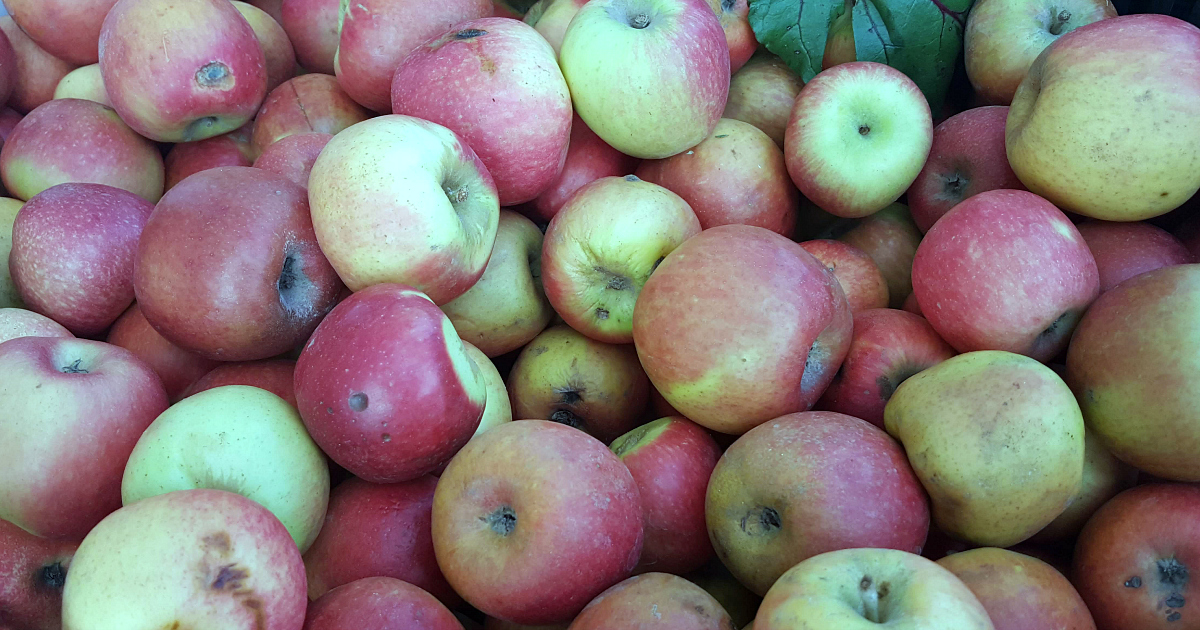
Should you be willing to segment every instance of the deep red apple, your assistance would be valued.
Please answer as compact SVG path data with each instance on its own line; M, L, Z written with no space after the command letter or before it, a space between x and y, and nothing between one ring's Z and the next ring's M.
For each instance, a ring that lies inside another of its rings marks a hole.
M0 343L15 338L28 336L51 337L74 337L65 327L51 319L38 313L20 308L10 307L8 308L0 308Z
M391 577L367 577L334 589L309 605L303 630L387 630L403 628L417 630L463 630L463 626L451 611L426 591L409 583Z
M267 82L266 87L269 92L296 74L296 59L293 47L285 31L279 22L278 18L256 4L273 3L277 9L281 0L255 0L249 3L236 0L232 0L233 4L252 28L264 52Z
M9 41L15 54L16 63L15 84L7 104L20 113L27 113L51 99L60 80L76 66L52 55L39 46L20 29L9 15L0 16L0 29Z
M75 65L85 65L98 63L98 42L102 20L117 0L6 0L4 4L7 11L26 34L48 53Z
M78 545L78 541L53 541L35 536L4 520L0 520L0 624L12 630L61 630L62 590L71 559Z
M322 149L334 137L326 133L298 133L274 142L266 148L254 163L254 167L279 174L307 189L308 179L314 164Z
M718 601L700 587L679 576L661 572L652 572L629 578L611 587L594 599L575 619L570 626L571 630L606 630L612 628L627 630L733 630L732 620Z
M17 85L17 55L7 36L0 30L0 103L7 103Z
M891 308L899 308L912 292L911 276L913 259L919 243L922 239L922 234L911 218L908 208L902 204L896 203L875 214L863 219L849 231L837 238L865 252L876 262L887 281Z
M293 46L299 64L308 71L330 75L334 74L334 61L339 39L339 0L283 0L281 8L281 23Z
M953 573L974 593L987 612L996 630L1096 630L1096 626L1085 604L1069 581L1052 566L1036 558L1009 550L994 548L980 548L949 555L936 562Z
M1097 263L1100 280L1100 291L1105 292L1127 279L1158 268L1195 262L1193 255L1179 240L1163 229L1144 222L1125 223L1090 220L1076 226Z
M529 216L536 221L549 221L578 189L591 182L604 177L633 174L640 160L621 153L600 139L578 116L574 114L566 158L559 176L533 201Z
M285 137L298 133L317 132L333 135L354 124L367 119L370 114L343 90L335 77L330 75L313 73L299 76L287 81L271 91L264 101L256 116L252 140L256 153L260 154L269 145Z
M297 405L294 390L294 379L295 361L287 359L270 359L257 361L221 363L195 381L182 393L183 398L213 388L228 385L247 385L261 388L278 395L293 406Z
M802 247L816 258L832 272L845 294L852 314L869 309L884 308L890 303L887 282L878 266L869 255L857 248L843 242L830 239L818 239L799 243Z
M163 337L147 322L138 305L134 303L110 328L105 340L109 343L125 348L147 363L161 379L170 401L175 401L183 397L183 392L197 380L217 366L219 362L206 358L177 346Z
M247 167L253 164L253 148L232 134L224 134L200 141L175 144L167 154L165 159L166 173L165 189L169 190L186 178L201 171L228 166L238 166Z

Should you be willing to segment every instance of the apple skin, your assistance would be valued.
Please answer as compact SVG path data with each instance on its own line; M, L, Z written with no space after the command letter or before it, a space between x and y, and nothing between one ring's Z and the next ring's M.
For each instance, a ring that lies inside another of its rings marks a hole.
M23 114L28 113L40 105L52 99L54 91L61 79L74 69L75 65L54 56L42 49L20 29L9 15L0 16L0 30L7 38L15 54L15 81L11 95L7 101L8 106Z
M398 579L422 588L448 605L458 605L462 601L443 576L434 556L431 521L434 492L438 479L430 474L406 482L391 484L376 484L352 477L333 488L323 525L314 543L304 555L310 599L316 600L335 588L366 577L383 576Z
M35 196L22 207L13 225L12 246L8 262L13 281L23 301L29 309L50 317L78 336L96 335L109 327L133 303L133 268L140 235L154 208L153 204L129 192L100 184L59 184Z
M667 628L674 630L735 630L730 616L712 596L701 588L681 577L663 572L651 572L631 577L607 589L585 607L570 625L570 630L605 630L616 627L628 630L656 630Z
M164 162L156 146L130 129L113 110L96 102L78 99L60 99L47 102L26 115L15 127L0 149L0 173L6 190L16 197L26 200L52 186L63 183L91 183L104 184L130 191L154 203L162 196L164 184Z
M522 20L533 27L550 43L557 57L560 50L565 33L571 21L581 8L589 0L539 0L529 8Z
M183 392L196 381L220 364L220 362L204 357L175 345L166 339L152 327L141 312L139 305L135 303L113 323L104 341L129 350L154 370L161 380L169 398L173 402L183 397Z
M359 123L337 134L322 151L310 173L309 192L314 227L322 249L348 288L354 291L382 282L401 282L421 290L440 306L467 291L481 277L494 245L500 207L495 184L476 154L456 133L434 123L402 115L385 115Z
M450 610L429 593L414 585L394 578L373 576L360 579L334 589L309 605L302 630L344 630L351 628L366 630L387 630L393 628L419 628L423 630L463 630L463 626Z
M807 558L836 549L871 547L898 549L919 554L929 530L930 514L927 498L900 445L880 429L858 418L831 412L805 412L782 416L751 429L725 451L713 472L707 492L706 516L709 533L718 557L747 588L762 596L785 571Z
M13 281L9 267L9 256L12 246L12 228L17 215L23 204L21 200L4 197L0 197L0 308L24 308L25 306Z
M169 190L185 179L199 172L215 168L234 166L248 167L253 165L253 149L230 134L225 134L199 141L174 144L165 157L166 175L165 189Z
M504 380L493 361L477 347L464 340L463 344L467 354L478 367L487 392L485 408L479 424L474 435L477 435L493 427L513 420L512 407Z
M275 17L258 6L236 0L232 0L233 5L250 25L263 50L266 70L266 88L268 93L295 75L296 61L294 50L286 33Z
M781 150L784 146L787 125L793 105L804 84L799 77L775 55L760 49L742 68L734 73L731 79L728 99L722 117L750 123L766 133Z
M747 224L766 228L790 238L795 233L799 195L789 176L782 152L765 133L752 125L738 120L721 118L709 137L687 151L665 159L643 161L634 173L641 179L663 186L682 197L696 214L702 229L728 224Z
M701 231L701 224L687 202L670 190L632 175L599 179L582 187L568 200L548 225L541 255L542 278L547 299L567 324L593 339L614 345L633 341L632 316L639 293L664 258L683 243Z
M752 623L761 602L762 598L749 590L737 580L715 556L699 570L682 576L704 589L716 599L729 614L736 628L744 628Z
M347 128L370 117L370 113L351 98L342 88L334 76L324 74L312 73L291 78L271 91L264 101L255 119L252 141L256 154L261 154L269 145L293 134L314 132L334 135Z
M1117 16L1117 11L1109 0L981 0L971 7L964 32L964 59L967 75L979 99L988 104L1008 105L1035 60L1042 51L1061 36L1083 25Z
M523 348L510 370L507 382L514 418L551 420L582 430L606 444L636 427L648 401L650 384L632 346L608 344L591 339L565 325L551 325Z
M639 359L654 386L681 414L704 427L729 434L740 434L770 419L811 408L832 379L850 347L852 317L844 294L833 274L798 244L764 228L740 225L713 227L688 240L666 257L644 286L634 310L634 340Z
M295 369L295 391L299 410L313 438L332 459L358 477L378 483L393 483L416 478L437 468L461 448L477 429L485 404L486 390L477 366L469 359L449 319L423 294L405 285L379 284L358 292L339 303L323 320L304 347Z
M183 398L217 387L228 385L249 385L267 390L282 398L294 407L297 406L294 390L294 373L296 362L288 359L270 359L257 361L220 363L189 385L182 395Z
M500 214L495 246L482 276L469 290L441 307L460 336L477 347L490 358L522 348L546 328L554 314L542 285L542 262L543 234L533 222L521 215L505 209Z
M64 327L50 318L35 312L15 307L0 308L0 343L16 338L29 336L42 337L58 337L69 338L74 336Z
M547 222L553 218L576 191L592 181L611 176L619 177L634 173L641 160L623 154L599 138L576 114L573 119L566 158L559 176L534 200L528 213L534 221ZM561 2L572 2L576 0L557 0Z
M1029 190L1045 197L1061 209L1097 219L1131 221L1162 215L1184 204L1200 187L1200 171L1192 167L1200 160L1200 74L1200 28L1168 15L1143 14L1114 17L1082 26L1060 37L1037 57L1013 99L1006 125L1006 149L1013 170Z
M934 520L939 528L955 538L978 545L1008 547L1028 539L1059 516L1081 489L1084 464L1084 423L1078 404L1068 387L1053 370L1028 357L1003 351L976 351L950 358L907 379L899 386L884 410L886 431L902 443L923 486L930 494Z
M958 577L976 596L984 607L997 630L1096 630L1096 626L1086 606L1076 590L1066 578L1049 564L1035 558L1004 549L986 547L960 552L941 559L936 562Z
M1096 262L1075 225L1051 203L1029 191L995 190L978 194L957 205L931 228L917 249L912 268L913 289L922 312L940 336L960 352L979 350L1006 350L1047 362L1065 349L1082 314L1099 294L1099 275Z
M1197 627L1196 613L1185 603L1200 598L1196 581L1187 579L1200 561L1200 488L1186 484L1155 483L1136 487L1119 494L1098 510L1084 527L1076 543L1072 574L1073 582L1090 609L1100 630L1121 630L1127 628L1153 630Z
M82 66L71 71L63 77L56 86L53 95L53 99L75 98L94 101L111 108L112 104L108 97L98 62L90 65Z
M917 177L932 147L933 125L928 102L915 83L900 71L883 64L863 61L840 64L821 72L806 84L796 99L787 124L784 152L789 173L802 194L822 209L840 217L858 218L870 215L897 201ZM887 103L889 110L871 111L880 103ZM872 177L863 177L864 172L872 172Z
M7 12L30 38L50 54L72 64L80 66L97 63L99 58L98 45L101 23L117 0L5 0Z
M571 94L555 60L553 48L530 25L508 18L486 18L456 24L452 30L415 48L398 66L391 84L391 111L439 123L456 132L477 154L495 181L501 206L510 206L531 201L552 185L561 172L567 152L572 120ZM526 115L511 116L518 109Z
M390 88L395 71L405 57L424 42L444 33L456 24L490 16L493 10L492 0L449 0L432 4L401 2L390 0L362 0L352 3L341 1L339 8L339 42L334 61L335 74L343 88L355 100L368 109L382 113L390 112Z
M0 386L0 408L5 409L5 422L0 424L0 475L9 482L0 487L0 516L35 535L51 538L82 538L97 522L120 506L120 479L126 461L142 431L167 407L168 399L159 380L150 367L125 349L101 342L71 338L25 337L0 343L0 369L6 376Z
M528 420L502 424L474 438L453 458L437 484L432 513L433 542L438 563L452 586L468 603L486 614L528 625L556 623L572 619L594 596L627 577L638 562L642 546L642 510L636 481L620 459L595 438L575 429L548 421Z
M100 38L100 65L108 96L122 119L141 135L160 142L197 141L237 129L254 117L267 91L267 68L265 54L253 29L235 6L226 0L196 0L168 11L156 0L119 0L104 20ZM162 33L172 34L167 46L163 44Z
M912 293L911 275L913 260L923 235L912 219L908 207L897 202L870 216L860 220L854 228L837 238L863 251L875 261L887 281L890 306L898 309Z
M823 630L829 628L844 630L867 630L877 628L882 624L898 628L928 630L994 630L985 609L962 581L936 563L911 553L888 549L846 549L827 553L809 559L788 570L767 594L754 622L754 630Z
M843 242L829 239L819 239L799 243L802 247L816 258L830 270L838 281L847 299L851 312L856 313L867 309L886 308L889 303L889 298L887 282L877 264L865 252Z
M569 630L570 622L554 624L538 625L535 626L519 624L489 616L484 619L483 630Z
M749 6L749 0L707 0L718 16L725 35L730 55L730 73L735 73L746 64L758 48L758 42L748 20Z
M1087 521L1100 507L1117 494L1135 485L1138 479L1139 471L1117 459L1101 443L1092 430L1085 430L1085 453L1083 483L1079 492L1072 500L1067 509L1048 525L1030 539L1035 543L1053 543L1069 539L1077 535Z
M254 162L254 167L282 175L307 190L308 183L312 168L324 147L332 140L333 136L326 133L300 133L285 137L269 145Z
M140 239L134 271L134 290L144 316L159 333L176 345L211 359L230 361L263 359L285 352L307 338L334 305L341 287L335 272L321 252L313 232L305 190L281 176L251 167L223 167L199 172L174 187L156 207Z
M1176 238L1161 228L1142 222L1125 223L1090 220L1076 226L1096 261L1100 279L1100 292L1106 292L1127 279L1158 268L1197 262L1191 252Z
M71 560L79 541L55 541L37 537L6 521L0 519L0 566L6 567L0 578L0 609L4 610L3 621L11 630L61 630L62 589Z
M705 500L708 483L722 451L705 429L680 416L661 418L644 425L614 440L610 448L628 467L638 486L642 502L644 541L637 572L652 571L681 575L700 568L714 555L705 520Z
M1067 352L1067 379L1077 396L1090 429L1117 458L1159 478L1178 481L1200 481L1200 464L1194 455L1200 447L1200 426L1195 422L1198 392L1189 384L1200 365L1200 342L1197 338L1197 310L1200 299L1200 265L1190 264L1163 268L1134 277L1102 295L1084 315Z
M901 383L910 377L956 355L956 351L943 340L923 317L901 310L880 308L862 311L854 314L853 335L849 351L832 382L816 405L818 409L842 413L866 420L883 429L885 406Z
M238 494L213 489L187 489L156 496L119 509L90 531L75 554L67 575L63 598L63 630L88 630L117 627L139 630L179 627L218 627L233 630L298 630L302 626L306 606L304 569L301 556L285 527L264 507Z
M580 8L565 32L558 58L578 114L599 137L624 154L647 159L665 158L688 149L709 136L719 120L728 96L730 75L730 53L720 21L706 0L592 0Z
M7 36L0 32L0 103L7 103L17 85L17 55Z
M948 118L934 127L932 148L923 168L908 190L907 199L912 218L922 232L927 232L938 219L963 200L981 192L998 189L1023 190L1024 186L1016 176L1008 162L1004 141L1005 125L1009 109L1005 106L986 106L966 110Z
M295 54L300 65L309 72L333 75L335 71L334 59L337 52L339 39L339 0L283 0L281 8L281 24L294 48Z

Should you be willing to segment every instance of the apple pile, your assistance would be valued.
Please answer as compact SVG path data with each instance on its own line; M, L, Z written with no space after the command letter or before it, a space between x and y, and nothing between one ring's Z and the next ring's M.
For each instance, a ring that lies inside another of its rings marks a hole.
M857 57L847 16L832 27L822 69L804 83L786 60L759 49L753 12L794 10L795 1L697 0L191 0L4 0L0 41L0 349L0 630L865 630L1200 630L1200 312L1200 28L1167 14L1116 14L1108 0L977 0L965 20L957 93L937 109L905 72Z

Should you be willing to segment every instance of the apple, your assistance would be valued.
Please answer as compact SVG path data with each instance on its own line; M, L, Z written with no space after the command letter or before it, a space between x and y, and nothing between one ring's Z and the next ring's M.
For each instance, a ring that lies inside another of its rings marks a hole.
M1084 425L1079 406L1067 385L1053 370L1028 357L1003 351L975 351L950 358L903 381L885 408L885 428L902 443L917 474L931 498L934 519L938 527L953 537L979 545L1008 547L1028 539L1059 516L1081 489L1084 464Z
M489 616L484 619L483 630L569 630L570 623L568 622L535 626L515 623Z
M640 291L665 257L687 240L701 232L701 224L687 202L664 187L628 175L624 177L606 177L585 185L571 197L549 223L541 255L541 266L546 298L567 324L594 339L608 343L630 343L633 339L633 311Z
M1037 57L1048 46L1063 35L1083 25L1117 16L1117 12L1110 0L980 0L971 7L964 32L964 59L967 75L979 98L989 104L1008 105Z
M132 192L155 204L162 195L164 186L164 162L156 146L136 133L120 119L112 109L93 101L77 99L50 100L33 110L16 125L0 150L0 172L5 188L15 197L26 200L54 185L65 183L89 183L104 184Z
M228 385L197 393L169 407L145 430L131 454L124 471L121 493L124 506L179 489L210 488L239 493L269 509L285 526L302 553L312 544L321 526L326 511L330 482L325 457L310 437L295 407L275 394L253 386ZM203 453L201 460L196 458L197 451Z
M142 313L139 305L135 303L113 323L105 338L106 342L127 349L144 361L161 379L169 399L175 401L183 397L184 390L217 366L219 362L199 355L179 347L167 340L152 327Z
M281 24L294 48L295 55L300 65L310 72L332 75L335 71L335 56L337 52L339 39L339 0L282 0L280 25Z
M1200 265L1190 264L1162 268L1134 277L1102 295L1085 314L1067 351L1067 380L1076 394L1088 425L1102 444L1119 459L1148 473L1167 480L1200 481L1200 464L1195 455L1200 446L1200 426L1195 421L1198 393L1190 384L1200 362L1196 332L1200 301Z
M498 225L499 205L495 184L486 168L467 144L452 131L434 123L402 115L384 115L354 125L336 135L322 151L311 171L309 186L312 220L321 248L347 287L354 291L382 282L402 282L423 291L438 304L445 304L470 288L481 277L493 248Z
M388 628L419 628L423 630L463 630L463 626L453 613L428 592L412 584L390 577L366 577L333 589L309 606L302 630L344 630L348 628L358 628L364 630L384 630Z
M270 144L253 163L254 167L281 175L306 189L313 166L323 149L333 137L331 134L311 132L291 135Z
M312 132L334 135L352 125L367 119L371 114L352 99L340 86L336 78L330 75L313 73L298 76L283 83L269 93L258 112L255 122L252 140L255 151L259 154L274 142L294 134Z
M813 556L838 549L874 547L920 552L928 533L930 517L928 500L900 445L880 429L860 419L833 412L809 412L784 415L751 429L726 450L713 472L707 491L706 516L709 533L718 556L738 580L758 595L764 595L775 581L794 565Z
M641 160L626 155L613 148L597 136L576 114L573 119L566 158L561 172L556 180L532 202L528 213L533 220L547 223L578 189L595 180L610 176L622 176L634 173ZM564 0L571 3L576 0Z
M570 625L571 630L605 630L616 627L631 630L654 630L667 627L683 630L733 630L732 620L718 601L700 587L679 576L661 572L652 572L631 577L609 588L589 603Z
M13 20L11 16L0 16L0 30L9 42L15 54L15 81L10 98L6 101L9 106L23 114L28 113L40 105L52 99L56 87L63 77L77 66L54 56L37 45Z
M463 345L467 354L477 366L487 391L485 408L479 424L474 435L477 435L493 427L513 420L512 407L508 394L505 381L493 361L477 347L464 340Z
M721 454L721 449L707 431L683 417L676 416L661 418L639 427L613 441L610 448L628 467L638 486L642 502L644 538L642 553L638 569L681 575L700 568L713 556L713 548L708 536L705 518L705 497L709 480Z
M52 99L60 99L73 98L93 101L111 108L112 104L108 97L98 62L93 64L79 67L64 75L55 88Z
M832 628L843 630L867 630L885 626L917 630L994 630L984 607L961 580L934 562L907 552L888 549L844 549L815 556L789 569L768 592L754 622L754 630L802 630Z
M266 87L268 92L295 75L296 59L292 45L286 33L275 17L257 6L236 0L231 1L234 6L252 28L264 52L267 82ZM278 4L280 0L272 0Z
M752 125L741 121L723 118L717 124L711 135L690 150L665 159L643 161L635 172L639 178L662 186L676 193L688 203L698 218L702 229L728 224L745 224L763 227L791 238L796 228L799 194L789 176L782 152L765 133Z
M1100 279L1100 292L1106 292L1127 279L1158 268L1196 262L1194 256L1179 240L1163 229L1144 222L1123 223L1091 220L1079 224L1077 228L1096 261Z
M76 65L96 64L98 58L98 44L101 22L117 0L5 0L5 8L24 32L49 53Z
M733 628L744 628L752 623L761 602L762 598L744 587L715 556L700 569L682 576L702 588L716 599L729 614L733 623Z
M958 354L934 330L924 318L902 310L880 308L862 311L854 314L853 335L848 353L832 382L816 405L818 409L838 412L866 420L879 427L883 428L885 406L902 382L918 373Z
M995 190L978 194L957 205L930 229L918 248L912 267L913 290L922 312L940 336L960 352L979 350L1003 350L1027 355L1048 362L1066 348L1079 318L1100 292L1097 264L1078 230L1063 213L1047 200L1027 191Z
M830 270L838 281L846 296L851 312L856 313L869 309L886 308L889 303L889 298L887 282L877 264L864 251L843 242L829 239L817 239L803 242L799 244Z
M749 0L707 0L717 14L726 37L727 46L730 53L730 71L735 73L746 64L758 48L758 42L748 19L749 9Z
M223 167L199 172L173 187L154 210L139 242L134 271L134 287L143 315L160 334L176 345L212 359L227 361L253 360L275 356L304 341L333 306L341 288L336 275L320 250L311 226L305 190L280 175L248 167Z
M711 430L738 435L766 421L788 413L810 409L831 381L850 345L852 317L844 294L833 274L797 243L762 227L727 224L705 230L669 253L643 287L633 314L635 350L650 380L667 401L689 419Z
M727 102L722 117L750 123L766 133L781 150L784 146L786 129L793 105L803 85L799 77L777 56L761 49L732 75Z
M296 362L289 359L270 359L257 361L220 363L190 384L181 396L184 398L203 391L227 385L247 385L262 388L282 398L294 407L297 405L294 390L294 373Z
M6 521L0 519L0 565L6 568L0 579L0 607L4 612L3 620L8 628L33 630L60 630L62 590L72 557L78 545L78 541L55 541L37 537Z
M100 64L104 83L113 106L122 119L140 134L159 142L177 142L201 140L237 129L254 117L267 91L266 56L253 29L229 0L194 0L165 12L159 0L119 0L104 20L100 38Z
M13 130L23 117L23 115L10 107L4 107L0 109L0 146L5 142Z
M195 142L178 143L172 146L165 158L166 174L165 189L169 190L185 179L196 173L214 168L234 166L241 167L248 167L253 165L252 147L236 139L230 134L225 134Z
M1012 169L1028 188L1063 209L1097 219L1131 221L1162 215L1186 202L1200 187L1200 171L1192 167L1200 158L1200 92L1200 53L1200 28L1171 16L1146 14L1115 17L1084 25L1058 38L1038 56L1014 96L1006 126L1006 149Z
M0 427L0 476L7 482L0 486L0 517L40 537L80 539L101 519L120 506L120 477L127 459L142 431L168 406L167 397L157 376L148 366L125 349L101 342L72 338L24 337L0 343L0 373L6 374L0 385L0 407L6 411Z
M1005 106L987 106L969 109L948 118L934 127L932 148L923 168L908 190L907 199L913 219L922 232L928 232L935 222L961 201L981 192L998 189L1024 189L1023 185L1010 167L1005 150L1004 131L1009 109Z
M723 112L729 91L730 53L720 21L707 0L592 0L579 9L565 32L558 58L578 114L599 137L624 154L647 159L666 158L696 145L711 134Z
M1101 443L1093 431L1087 430L1084 437L1085 455L1082 486L1065 511L1030 540L1035 543L1052 543L1070 539L1077 535L1087 521L1100 507L1117 494L1135 485L1139 474L1137 470L1114 457Z
M490 17L456 24L452 30L417 47L399 64L391 84L391 112L433 121L455 131L475 152L495 181L501 206L509 206L531 201L552 185L561 172L566 156L572 120L571 94L555 60L554 49L530 26L515 19ZM520 109L525 115L510 115Z
M476 346L489 357L502 355L523 347L547 326L554 313L542 287L542 254L543 234L531 220L509 210L501 210L495 244L490 258L480 279L466 292L441 307L454 325L460 337Z
M524 347L512 367L507 380L514 418L550 420L582 430L607 444L636 427L648 400L650 384L633 348L627 345L606 344L587 337L565 325L553 325L542 332Z
M15 50L5 34L0 31L0 103L6 103L12 95L18 81L17 72L17 55Z
M535 28L553 48L557 57L560 50L565 33L570 23L579 10L589 0L537 0L528 10L522 18L524 22Z
M6 197L0 197L0 308L25 307L16 286L13 282L9 268L9 256L12 246L12 228L18 213L23 205L22 201Z
M929 104L915 83L900 71L880 63L863 61L839 64L814 76L799 93L788 120L783 152L789 173L802 194L824 210L837 216L855 218L871 215L897 201L917 177L931 150L933 127Z
M979 548L950 555L937 561L939 565L953 573L974 593L987 612L997 630L1095 630L1096 626L1085 604L1069 581L1049 564L1035 558L1009 550L994 548Z
M895 203L880 211L859 221L856 225L837 239L864 251L875 261L887 281L890 306L898 309L912 293L912 263L923 235L914 222L907 206Z
M67 577L63 597L63 630L90 630L117 626L131 630L138 629L217 627L233 630L300 630L307 606L302 558L286 529L265 507L235 493L210 489L189 489L154 496L119 509L90 531L74 555Z
M410 480L432 471L456 453L474 434L484 409L486 392L478 367L467 355L449 319L423 294L405 285L379 284L357 292L339 303L315 330L298 359L295 374L295 392L301 416L316 442L333 460L357 476L380 484Z
M344 1L340 3L338 16L339 36L337 51L334 57L335 73L341 85L352 98L370 110L382 113L390 112L390 86L397 67L406 56L425 41L444 33L458 23L491 16L493 8L491 0L451 0L435 3L397 2L393 0L359 0L352 3Z
M68 338L74 336L65 327L46 316L22 308L12 307L0 308L0 343L16 338L29 336L40 337L61 337Z
M452 586L468 603L486 614L529 625L568 621L604 590L629 576L639 557L642 545L642 511L637 484L626 466L598 440L578 430L548 421L530 420L502 424L472 439L451 461L436 486L432 515L433 542L437 561Z
M437 477L425 475L406 482L391 484L375 484L353 477L332 488L324 521L316 540L304 555L310 599L318 599L337 587L368 577L383 576L402 580L426 590L447 604L455 605L461 601L446 581L435 560L430 520Z

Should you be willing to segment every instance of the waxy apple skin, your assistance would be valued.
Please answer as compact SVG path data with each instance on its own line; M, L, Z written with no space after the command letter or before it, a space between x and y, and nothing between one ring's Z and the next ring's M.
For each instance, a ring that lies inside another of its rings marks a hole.
M780 149L784 147L786 128L794 102L804 84L799 77L775 55L762 49L742 67L732 75L728 99L722 117L748 122L768 134Z
M889 295L887 282L878 266L868 254L846 243L830 239L817 239L801 242L801 246L816 258L832 272L846 296L850 310L854 314L866 310L888 307Z
M261 154L269 145L293 134L314 132L334 135L354 124L367 119L371 114L348 96L333 76L315 73L303 75L287 80L269 93L257 113L251 141L257 155Z
M171 401L176 401L184 395L184 390L221 363L204 357L173 344L156 331L144 317L136 302L110 327L105 341L131 351L149 365L160 378Z
M50 318L35 312L16 307L2 307L0 311L0 343L13 339L26 336L47 337L73 337L69 330Z
M570 139L564 165L559 175L532 203L526 213L536 221L549 221L578 189L591 182L609 176L622 176L634 173L640 160L620 152L602 140L575 114L572 122ZM576 0L558 0L562 2L572 2Z
M715 598L698 586L679 576L663 572L652 572L631 577L609 588L594 599L571 623L570 630L604 630L617 627L627 630L655 630L661 628L685 630L735 630L729 615Z
M1089 610L1071 583L1052 566L1038 559L1005 549L986 547L959 552L940 559L936 562L959 577L976 596L984 607L997 630L1097 630Z
M4 4L5 8L21 28L26 33L45 51L69 63L80 66L97 63L99 59L98 43L101 26L106 15L117 0L7 0Z
M22 114L26 114L42 104L52 99L55 89L62 78L75 69L75 65L51 55L39 46L20 29L9 15L0 16L0 29L9 41L15 54L16 65L15 80L10 97L7 102L11 108Z
M294 390L294 373L296 361L287 359L269 359L258 361L221 363L197 379L184 391L182 396L186 397L202 391L225 385L248 385L262 388L279 396L293 406L297 405Z
M372 576L338 587L310 604L302 630L345 630L349 628L418 628L422 630L463 630L463 626L451 611L430 594L417 586L394 578Z
M281 8L280 22L293 46L299 65L311 72L333 75L335 71L334 61L339 41L339 0L283 0Z
M3 622L14 630L61 630L62 589L71 560L78 545L78 540L49 540L35 536L4 520L0 520L0 565L5 569L0 574L0 608L3 612Z
M1076 226L1096 260L1100 278L1100 292L1106 292L1128 279L1159 268L1196 262L1195 258L1179 240L1164 230L1151 224L1140 222L1124 223L1100 221L1086 221Z

